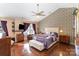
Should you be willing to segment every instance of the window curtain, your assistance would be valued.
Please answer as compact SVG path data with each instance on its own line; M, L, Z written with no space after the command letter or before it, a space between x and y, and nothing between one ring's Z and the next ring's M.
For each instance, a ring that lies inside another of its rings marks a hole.
M7 25L7 21L1 21L1 23L2 27L6 34L7 37L8 35Z
M35 32L36 35L36 26L37 25L33 24L33 28Z
M35 34L35 32L33 28L33 25L31 23L26 31L25 31L27 35L31 34Z
M28 28L30 24L31 23L24 23L24 30L25 32Z

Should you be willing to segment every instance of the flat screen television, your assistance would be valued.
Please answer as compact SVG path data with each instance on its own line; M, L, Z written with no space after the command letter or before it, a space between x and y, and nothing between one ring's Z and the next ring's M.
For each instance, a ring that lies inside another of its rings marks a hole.
M24 25L23 24L19 24L19 30L24 30Z

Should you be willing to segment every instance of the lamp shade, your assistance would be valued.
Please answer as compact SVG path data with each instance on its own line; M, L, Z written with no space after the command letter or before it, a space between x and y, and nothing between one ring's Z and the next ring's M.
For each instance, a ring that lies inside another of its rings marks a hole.
M60 33L64 32L62 31L64 30L60 29Z

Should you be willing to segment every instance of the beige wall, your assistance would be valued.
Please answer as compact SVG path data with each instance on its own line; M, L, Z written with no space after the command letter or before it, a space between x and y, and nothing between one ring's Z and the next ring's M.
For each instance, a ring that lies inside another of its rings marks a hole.
M73 18L72 11L73 13L73 8L61 8L57 10L53 13L41 21L39 23L39 30L42 32L44 32L46 27L58 27L62 29L63 31L63 35L67 35L71 36L71 41L73 41L72 37L73 37L74 34L73 33L74 29L73 31ZM71 43L72 45L72 42Z
M14 23L15 21L15 30L19 30L19 24L23 24L23 23L22 19L15 19Z
M13 20L9 19L8 21L7 19L7 23L8 33L10 37L14 37L14 32L12 32L13 28L12 29L12 24Z
M79 14L78 12L77 19L77 25L76 23L77 27L77 34L79 34Z
M36 24L36 28L37 26L37 22L33 22L29 21L26 19L22 19L16 18L18 19L15 19L14 23L15 21L15 30L19 30L19 24L28 23L32 23Z
M9 17L3 18L5 17L0 17L0 21L7 21L7 25L8 33L10 37L14 37L15 36L15 32L12 31L13 30L12 25L13 25L12 22L16 23L15 24L15 31L17 30L18 32L19 28L19 24L23 24L23 22L28 23L32 23L36 24L36 32L37 30L37 26L38 28L37 22L33 22L29 21L26 19L22 20L24 19L16 18Z
M32 23L36 24L36 33L38 31L37 27L38 29L38 23L36 22L29 21L26 19L21 19L17 18L16 20L15 18L15 30L19 30L19 24L28 23Z

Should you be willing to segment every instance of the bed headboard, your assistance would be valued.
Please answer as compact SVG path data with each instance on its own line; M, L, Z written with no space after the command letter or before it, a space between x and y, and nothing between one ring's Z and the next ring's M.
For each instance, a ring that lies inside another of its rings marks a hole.
M46 29L45 27L45 32L54 32L59 33L59 27L47 27Z

